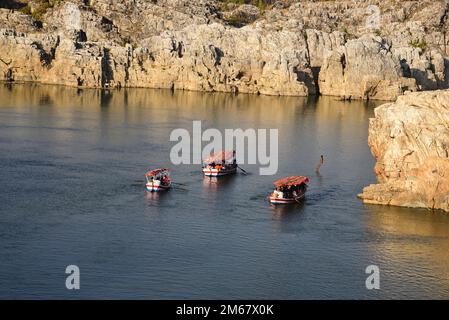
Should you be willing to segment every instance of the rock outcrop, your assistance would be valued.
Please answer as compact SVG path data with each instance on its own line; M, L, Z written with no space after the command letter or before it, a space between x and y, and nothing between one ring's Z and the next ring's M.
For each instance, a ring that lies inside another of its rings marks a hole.
M347 99L366 99L393 100L406 91L417 91L415 79L411 78L405 78L403 72L399 57L395 56L391 51L391 45L385 42L381 37L365 36L357 39L348 41L345 45L331 52L326 58L321 69L319 76L319 82L320 92L324 95L331 95L343 97Z
M164 88L211 91L255 93L274 95L289 95L304 96L317 93L303 34L289 31L267 33L261 28L248 27L236 28L217 23L203 24L193 24L183 28L176 28L156 34L148 33L148 38L138 38L138 45L124 44L115 35L121 34L120 28L112 24L107 32L102 26L104 19L95 19L94 13L69 1L49 13L51 28L58 31L47 36L29 26L29 33L17 32L12 29L0 29L0 40L3 50L1 54L0 73L6 81L33 81L45 83L90 87L137 87ZM19 12L14 16L22 16Z
M385 104L375 109L375 118L370 120L369 129L369 143L371 150L377 161L375 170L379 183L366 187L359 196L365 203L436 209L449 210L449 90L441 91L410 93L398 98L396 102Z
M448 31L447 21L449 6L445 0L399 1L364 0L360 1L308 1L280 0L252 1L253 5L237 5L227 0L88 0L6 0L0 4L0 81L29 81L87 87L143 87L303 96L320 93L345 98L394 100L406 91L449 88Z
M232 92L257 93L272 95L292 95L305 96L316 93L311 69L308 64L309 59L303 35L287 31L264 34L262 29L246 27L231 29L220 24L213 24L188 27L178 32L167 32L143 41L144 46L151 52L153 59L142 65L151 74L155 74L153 81L158 87L171 87L181 89ZM166 69L165 73L156 72L161 69Z

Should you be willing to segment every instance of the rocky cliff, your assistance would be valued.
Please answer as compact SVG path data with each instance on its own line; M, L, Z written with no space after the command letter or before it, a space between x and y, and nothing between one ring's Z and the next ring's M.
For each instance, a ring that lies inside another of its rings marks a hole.
M371 150L377 161L374 169L380 183L365 188L360 196L366 203L395 205L400 206L428 208L449 211L449 90L439 91L412 93L399 97L395 103L385 104L375 109L375 118L370 120L369 129L369 143Z
M447 1L342 1L306 1L282 0L276 1L174 0L5 0L0 5L0 79L4 81L28 81L86 87L142 87L305 96L319 93L347 98L379 99L392 100L407 91L436 89L449 87L448 39L446 39L448 5ZM254 2L257 6L249 4L237 5L241 2Z

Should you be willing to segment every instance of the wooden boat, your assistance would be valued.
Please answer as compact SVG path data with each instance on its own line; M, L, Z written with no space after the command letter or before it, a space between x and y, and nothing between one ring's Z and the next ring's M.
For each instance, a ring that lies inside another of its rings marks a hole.
M300 201L304 199L307 188L307 183L309 183L309 178L302 176L291 176L275 181L274 184L276 188L270 196L269 199L272 204L284 204L295 203Z
M220 152L213 154L209 157L203 160L203 172L205 176L213 177L217 177L236 173L237 169L236 157L235 156L235 151L220 151Z
M146 182L146 187L147 191L151 192L155 192L169 190L171 186L172 183L170 177L170 170L166 168L160 168L148 172L145 174Z

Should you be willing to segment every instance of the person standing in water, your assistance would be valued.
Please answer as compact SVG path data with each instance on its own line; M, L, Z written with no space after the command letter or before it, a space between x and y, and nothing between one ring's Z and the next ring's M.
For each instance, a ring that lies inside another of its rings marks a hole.
M322 154L320 157L320 160L316 167L316 172L319 173L320 171L321 166L324 164L324 157Z

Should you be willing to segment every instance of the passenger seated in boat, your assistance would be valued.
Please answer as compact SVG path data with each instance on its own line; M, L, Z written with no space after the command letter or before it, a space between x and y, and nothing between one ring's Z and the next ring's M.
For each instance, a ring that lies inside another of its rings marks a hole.
M162 184L163 184L167 185L169 182L169 180L167 176L165 175L164 175L161 180Z
M288 186L285 191L284 193L284 197L287 199L292 198L292 191L291 186Z
M282 198L284 197L284 193L280 190L282 189L278 187L274 190L273 195L274 197L278 198Z
M302 184L298 186L294 186L292 187L293 193L293 197L295 198L299 196L304 193L305 193L305 186L306 185Z

